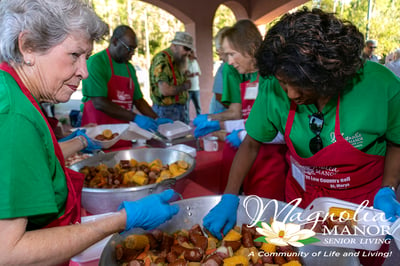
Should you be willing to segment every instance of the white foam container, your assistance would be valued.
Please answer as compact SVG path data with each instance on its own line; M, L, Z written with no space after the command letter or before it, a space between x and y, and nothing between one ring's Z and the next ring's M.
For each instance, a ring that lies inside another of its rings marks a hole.
M105 124L96 126L92 127L88 127L86 129L85 127L87 136L95 143L101 146L102 149L108 149L110 148L117 142L122 138L122 136L129 126L128 124ZM100 141L94 138L98 135L103 133L102 132L106 129L110 129L113 133L118 133L118 136L110 140Z
M152 138L153 137L153 133L144 129L140 128L136 123L132 122L130 122L127 130L122 137L122 139L127 140L134 140L141 139L148 140Z
M72 260L71 261L78 263L79 265L86 266L98 265L98 260L100 259L102 251L112 236L113 235L111 235L98 242L89 247L79 254L70 259ZM115 213L105 213L103 214L93 215L89 216L85 216L81 218L81 223L86 223L98 220L106 216L112 215Z
M360 205L345 201L329 197L320 197L313 200L307 208L305 208L300 217L302 221L306 219L306 217L314 217L317 212L321 214L322 218L325 214L329 214L329 208L334 207L345 208L356 211L357 219L357 227L363 231L372 233L359 234L357 233L351 235L345 234L328 234L318 233L314 236L321 241L312 244L322 246L329 246L360 249L367 250L378 250L381 246L386 236L385 232L389 232L392 223L385 219L372 219L372 217L385 217L384 212L370 207L366 207L360 208Z
M192 128L188 125L180 121L175 121L172 123L168 123L162 124L158 126L158 132L167 138L167 139L172 140L178 138L183 137L189 134L190 133Z
M176 145L172 145L174 146L167 147L167 149L171 149L181 151L187 153L193 157L196 157L196 149L187 145L183 144L178 144Z

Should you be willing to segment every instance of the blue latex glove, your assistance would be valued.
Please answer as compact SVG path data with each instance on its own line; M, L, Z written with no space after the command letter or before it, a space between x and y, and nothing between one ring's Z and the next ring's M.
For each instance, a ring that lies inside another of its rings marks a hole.
M85 138L88 144L88 145L85 149L81 150L86 153L91 153L96 150L101 150L101 146L94 143L94 141L89 138L85 133L86 133L86 129L78 129L66 137L59 140L57 141L62 142L63 142L74 138L80 136L86 137Z
M81 136L85 137L88 144L86 148L81 151L87 153L92 153L92 152L97 150L101 150L101 146L97 144L85 134L86 130L79 130L76 135L77 136Z
M194 132L194 134L196 138L201 137L213 132L220 130L220 124L218 120L214 120L210 121L205 121L199 124L196 128Z
M201 114L197 116L193 121L193 125L197 127L199 124L208 120L208 115L210 114Z
M137 114L136 115L133 121L134 122L140 127L146 130L151 131L157 131L158 126L155 120L149 117Z
M63 138L58 140L58 142L63 142L69 140L70 140L76 137L78 132L82 132L85 133L86 131L86 129L78 129L74 131L69 135Z
M244 129L239 129L241 130L234 130L228 135L227 136L225 141L231 145L232 147L237 148L239 147L242 141L239 136L239 133Z
M157 227L161 224L170 219L179 212L179 205L169 205L168 201L172 198L175 194L174 190L169 189L157 194L152 194L141 199L136 201L123 201L117 210L125 209L127 216L127 218L125 230L127 231L133 228L139 227L144 229L149 230L153 229Z
M400 204L396 199L396 195L394 191L390 188L388 187L384 187L379 190L375 196L374 201L374 205L373 203L374 208L382 210L385 214L386 217L389 221L394 222L398 217L396 216L400 216Z
M166 118L158 118L155 120L158 126L159 125L169 123L173 123L174 121L172 119Z
M205 216L203 220L203 226L209 231L216 237L220 240L222 239L223 235L225 235L236 225L237 210L239 202L239 197L235 195L231 194L224 194L221 199L219 203Z

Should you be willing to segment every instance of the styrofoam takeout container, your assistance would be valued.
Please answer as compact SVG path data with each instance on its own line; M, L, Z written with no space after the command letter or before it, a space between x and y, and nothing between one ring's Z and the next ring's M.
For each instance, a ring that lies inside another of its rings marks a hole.
M102 149L108 149L112 147L115 143L119 141L124 133L128 128L129 124L102 124L104 125L100 125L93 127L89 127L85 128L87 136L95 143L101 146ZM106 129L110 129L113 133L118 133L118 136L110 140L98 141L100 140L95 139L96 136L103 133L102 132Z
M357 216L356 226L361 230L355 230L355 234L342 234L328 233L316 233L315 237L321 241L312 244L320 246L330 246L370 250L378 250L384 242L386 235L390 231L391 222L385 219L385 215L383 211L375 209L371 207L360 207L360 205L345 201L329 197L321 197L313 200L306 209L305 208L300 217L302 222L308 218L316 217L316 213L320 213L322 217L329 214L329 209L332 207L344 208L356 211L356 218ZM373 217L381 217L375 220Z
M193 157L196 157L196 149L187 145L183 144L178 144L176 145L172 145L174 146L167 147L167 149L171 149L181 151L189 154Z
M112 236L113 235L110 235L105 238L89 247L82 252L70 259L73 261L83 266L99 265L98 264L98 260L100 259L101 255L102 252L107 243ZM85 216L81 218L81 223L86 223L94 221L110 215L113 215L115 213L105 213L103 214L93 215L89 216Z
M172 123L168 123L162 124L158 126L158 132L167 138L167 139L172 140L178 138L183 137L189 134L190 133L192 128L188 125L180 121L175 121Z
M122 139L127 140L134 140L141 139L148 140L152 138L153 137L153 133L147 130L141 128L135 123L130 121L128 129L125 132L122 137Z

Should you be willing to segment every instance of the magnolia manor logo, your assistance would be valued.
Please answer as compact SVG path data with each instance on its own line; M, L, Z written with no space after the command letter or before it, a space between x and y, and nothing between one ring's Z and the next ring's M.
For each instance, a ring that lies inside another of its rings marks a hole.
M301 247L308 244L319 242L317 245L326 246L352 246L379 245L391 242L384 236L390 234L390 225L383 212L375 212L368 206L368 201L362 202L350 216L349 212L343 211L339 215L330 213L325 211L309 211L306 216L296 208L301 204L301 199L296 199L282 206L282 202L275 200L271 200L267 202L256 196L249 196L244 199L243 206L247 216L251 219L250 227L256 226L257 231L261 236L254 241L270 243L279 246L285 246L290 245L296 247Z

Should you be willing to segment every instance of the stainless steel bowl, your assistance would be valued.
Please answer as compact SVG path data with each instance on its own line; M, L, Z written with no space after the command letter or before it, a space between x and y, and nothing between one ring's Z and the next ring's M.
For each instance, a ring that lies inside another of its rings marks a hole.
M237 224L240 225L244 223L250 224L254 221L269 221L271 217L277 216L277 220L283 221L285 217L294 217L294 214L302 212L304 209L287 207L287 203L269 199L254 197L255 196L248 197L240 196L240 202L237 214ZM170 220L159 227L163 231L171 233L181 229L190 229L191 225L198 224L202 225L202 219L220 200L220 196L206 196L202 197L192 198L172 203L179 205L180 209L179 213ZM307 245L298 249L302 252L309 252L307 256L299 257L303 265L314 265L335 266L339 265L354 266L360 266L358 258L354 257L343 257L345 251L350 252L355 250L335 247L327 247ZM123 241L126 236L130 234L140 234L144 232L142 229L134 229L122 235L118 234L114 234L108 242L103 250L99 263L100 266L114 266L118 265L116 259L115 246ZM331 254L330 251L335 251L342 255L338 257L334 256L325 256L322 254ZM320 256L316 256L319 252Z
M153 193L161 192L169 188L173 188L176 181L185 177L192 172L195 166L195 159L190 155L184 152L175 150L156 148L148 148L144 149L125 150L101 154L93 156L70 166L72 170L78 171L85 166L96 166L103 163L110 167L114 166L121 160L128 160L133 158L139 161L143 161L150 162L156 159L160 159L163 164L170 164L179 160L183 160L189 163L190 167L185 173L174 178L168 179L156 184L145 185L136 187L107 189L105 188L83 188L82 193L82 205L90 214L99 214L116 211L122 201L131 201L139 199Z

